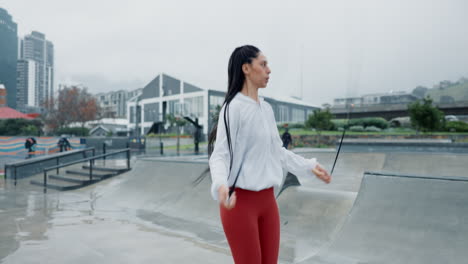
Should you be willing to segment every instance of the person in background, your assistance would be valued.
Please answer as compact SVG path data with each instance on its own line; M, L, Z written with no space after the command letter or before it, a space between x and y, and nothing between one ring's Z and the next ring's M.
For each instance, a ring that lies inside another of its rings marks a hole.
M292 142L292 139L290 133L288 132L288 128L286 128L284 133L283 134L281 138L282 138L283 146L284 148L288 149L288 145Z
M25 148L28 149L28 154L26 158L27 159L34 157L34 155L36 147L37 142L35 138L34 137L30 137L26 139L25 144Z
M69 141L68 140L65 135L62 135L62 136L59 140L57 144L60 150L60 152L67 151L70 149L71 149L71 145Z

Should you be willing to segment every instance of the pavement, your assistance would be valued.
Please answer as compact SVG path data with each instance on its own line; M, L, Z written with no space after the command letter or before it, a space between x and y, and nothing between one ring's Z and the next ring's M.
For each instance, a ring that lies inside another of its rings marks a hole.
M132 160L132 171L82 189L66 192L49 191L44 195L42 189L28 184L29 179L20 180L16 187L9 181L0 181L0 259L2 263L233 263L220 223L217 205L210 197L208 177L196 186L192 182L208 167L206 155L176 157L142 157ZM359 152L342 152L339 157L331 184L327 185L314 178L300 179L302 186L287 188L278 199L281 221L280 263L442 263L462 263L468 256L462 246L467 244L468 183L464 180L466 176L468 155L453 153ZM306 157L317 157L324 167L331 169L335 156L334 151L312 150L299 153ZM389 176L396 173L400 175L423 175L419 177ZM365 171L379 172L388 176L375 176Z

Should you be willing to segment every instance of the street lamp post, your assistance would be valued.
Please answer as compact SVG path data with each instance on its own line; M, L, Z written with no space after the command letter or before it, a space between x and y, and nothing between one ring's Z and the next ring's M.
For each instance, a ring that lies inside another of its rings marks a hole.
M159 123L159 128L158 128L160 143L160 154L163 155L164 155L164 150L163 150L164 148L162 140L162 127L163 129L162 116L164 114L160 113L161 118L160 119L161 121Z

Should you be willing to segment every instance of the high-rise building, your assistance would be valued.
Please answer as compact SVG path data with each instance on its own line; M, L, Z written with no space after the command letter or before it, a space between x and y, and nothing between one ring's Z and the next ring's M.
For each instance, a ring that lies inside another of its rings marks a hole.
M17 61L18 47L17 28L17 24L12 20L12 16L4 9L0 7L0 84L3 84L5 86L7 94L6 102L8 106L12 108L16 108L16 83Z
M22 45L19 52L21 60L34 61L36 69L35 72L34 86L35 92L28 92L28 94L34 94L34 105L28 101L28 105L35 106L42 106L46 99L54 97L54 47L51 41L47 41L44 34L36 31L33 31L30 35L26 35L21 41ZM29 79L28 83L32 81Z
M36 73L38 69L36 62L32 60L28 60L20 59L17 65L17 109L24 112L26 107L30 106L31 107L38 106L38 98L36 92Z

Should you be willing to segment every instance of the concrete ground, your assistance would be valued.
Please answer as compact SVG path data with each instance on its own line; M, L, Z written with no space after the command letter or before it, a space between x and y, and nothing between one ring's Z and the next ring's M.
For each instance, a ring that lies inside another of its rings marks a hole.
M40 187L29 185L29 179L20 180L16 187L9 181L0 181L0 260L4 263L233 263L221 226L216 203L212 201L209 193L210 181L206 179L196 186L191 183L207 166L206 156L185 156L166 158L141 158L132 161L132 171L85 188L66 192L49 191L44 195ZM423 229L438 228L433 232L422 232L415 222L407 222L400 230L394 221L401 221L412 209L403 207L403 200L390 200L412 192L420 193L409 206L421 209L413 211L420 215L408 219L424 220L424 214L447 214L468 208L452 206L447 212L439 209L447 202L454 202L454 196L464 202L468 193L463 191L466 184L451 185L446 183L438 195L432 196L424 192L428 187L437 190L439 185L431 181L422 181L418 184L400 181L363 180L364 171L393 172L439 176L466 176L468 156L461 154L346 152L341 154L336 166L332 184L326 185L315 179L300 179L302 186L288 188L278 199L281 216L281 238L280 263L392 263L395 258L388 257L384 259L365 254L372 251L372 245L398 249L392 252L401 256L399 263L432 263L410 255L402 253L400 246L385 243L401 242L404 236L390 236L395 232L418 232L413 235L435 240L438 236L450 234L467 219L464 215L455 215L446 226L432 223L424 224ZM299 153L306 157L316 157L327 168L332 168L335 152L321 151ZM369 237L362 234L381 231L380 223L392 231ZM356 224L367 218L369 228ZM373 222L368 219L371 213L379 214ZM391 209L385 214L378 207ZM438 203L428 203L430 197L434 198ZM391 195L393 190L399 190L396 197ZM459 187L453 196L446 195ZM444 246L435 242L427 245ZM414 252L422 252L421 248L415 248ZM460 234L467 234L463 228Z

